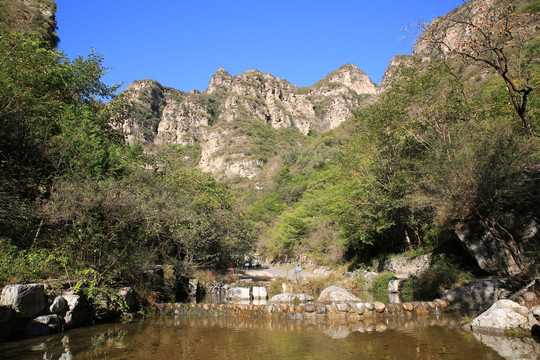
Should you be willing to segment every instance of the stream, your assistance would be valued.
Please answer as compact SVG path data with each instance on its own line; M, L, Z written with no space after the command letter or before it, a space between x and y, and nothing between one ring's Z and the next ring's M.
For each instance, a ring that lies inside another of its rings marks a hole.
M458 359L537 359L540 349L539 345L533 338L515 339L485 334L480 336L459 330L459 318L454 314L443 314L439 318L431 317L412 319L397 318L381 319L369 319L349 324L341 324L280 319L274 320L227 317L165 316L144 319L129 323L114 323L74 329L62 334L0 344L0 359L221 359Z

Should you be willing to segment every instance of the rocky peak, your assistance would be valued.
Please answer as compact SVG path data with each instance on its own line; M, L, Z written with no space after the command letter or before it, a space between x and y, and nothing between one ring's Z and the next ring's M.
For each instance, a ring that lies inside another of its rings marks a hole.
M210 81L208 89L206 91L207 94L212 94L218 92L227 91L230 89L232 82L232 76L222 67L220 67L213 76Z
M331 73L313 86L313 88L326 88L326 93L330 89L340 88L339 92L343 92L346 89L352 90L358 94L375 94L377 91L377 86L371 79L354 64L346 64Z
M164 87L158 82L154 80L146 79L141 80L136 80L131 84L127 86L125 93L129 98L132 102L138 103L144 106L147 106L153 109L159 108L160 104L162 101L164 94Z

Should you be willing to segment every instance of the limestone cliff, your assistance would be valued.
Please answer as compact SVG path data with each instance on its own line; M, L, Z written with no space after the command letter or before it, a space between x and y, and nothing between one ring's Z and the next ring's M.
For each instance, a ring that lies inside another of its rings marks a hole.
M138 80L127 87L125 94L131 105L128 118L118 126L125 132L128 143L138 141L145 143L192 145L196 143L201 144L202 152L199 167L222 177L231 178L235 176L254 177L266 161L257 153L238 145L252 141L237 124L238 120L255 121L275 129L297 128L305 135L314 132L324 132L334 129L352 115L352 109L362 105L366 98L377 92L377 86L361 71L354 65L349 64L339 68L311 87L299 88L280 78L253 69L233 77L222 68L218 69L210 81L208 89L202 93L195 90L188 93L165 87L153 80Z

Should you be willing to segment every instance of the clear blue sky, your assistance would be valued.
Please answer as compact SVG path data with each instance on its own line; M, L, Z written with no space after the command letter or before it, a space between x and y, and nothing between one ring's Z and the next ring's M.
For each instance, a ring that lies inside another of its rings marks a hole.
M218 1L200 0L56 0L58 7L57 16L60 47L70 58L89 54L92 48L104 56L106 66L113 67L105 78L105 83L126 85L138 79L154 79L165 85L185 91L193 89L205 90L212 75L222 65L232 76L254 68L288 80L298 86L308 86L323 78L326 74L347 63L354 63L374 81L379 84L392 56L400 54L410 54L414 42L415 24L443 15L461 4L462 0L387 0L381 1L319 0L222 0Z

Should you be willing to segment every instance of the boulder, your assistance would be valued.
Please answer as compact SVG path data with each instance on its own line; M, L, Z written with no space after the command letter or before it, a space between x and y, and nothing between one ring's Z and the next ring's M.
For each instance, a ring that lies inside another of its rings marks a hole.
M269 302L274 303L294 303L296 302L301 303L313 301L315 299L311 296L306 294L302 294L282 293L283 294L278 294L273 296L269 301Z
M448 301L449 305L457 309L468 310L478 310L485 309L489 307L499 300L506 298L511 293L506 289L507 285L507 279L488 279L475 281L448 292L441 299Z
M373 305L374 309L379 313L381 313L385 311L386 307L384 303L379 302L375 302Z
M518 328L523 329L530 329L528 317L528 309L510 300L499 300L486 311L471 321L471 329L473 330L503 332L508 329Z
M523 214L519 216L513 213L496 214L496 218L487 218L471 220L466 224L460 223L454 231L463 245L474 258L482 270L492 274L518 275L538 258L526 254L526 249L534 249L540 235L540 226L537 222L534 214Z
M234 301L244 301L248 300L248 302L251 298L251 295L250 288L246 287L232 287L234 288L230 288L227 292L227 300Z
M346 290L340 287L334 286L330 286L322 291L318 299L319 304L320 303L343 302L362 302L361 299L353 295Z
M89 306L87 302L84 298L71 292L68 292L61 295L66 301L68 305L68 310L64 318L65 323L69 327L74 327L87 324L90 322L90 310Z
M46 301L44 293L44 284L27 284L25 285L8 285L3 288L0 301L0 305L9 305L15 312L15 316L18 318L31 318L41 313L45 309Z
M68 306L67 302L62 296L59 296L55 297L52 303L49 307L49 312L52 314L58 314L63 312L67 310Z
M260 286L262 287L253 287L252 289L253 299L256 300L266 300L268 297L268 293L266 287Z

